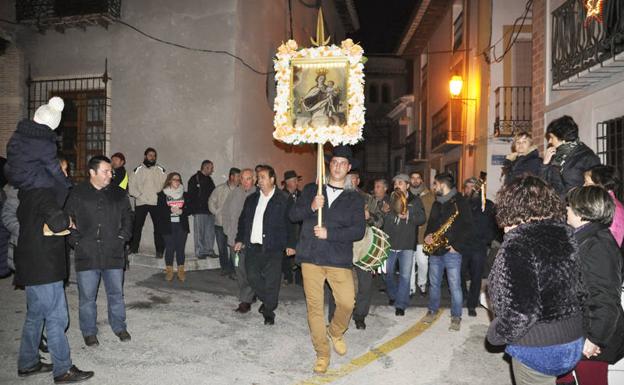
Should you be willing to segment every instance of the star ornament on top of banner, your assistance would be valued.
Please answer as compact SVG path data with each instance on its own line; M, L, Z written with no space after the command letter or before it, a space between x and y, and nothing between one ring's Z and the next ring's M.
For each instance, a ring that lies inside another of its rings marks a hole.
M587 12L585 21L583 26L587 27L592 20L596 20L597 22L602 23L603 19L603 12L604 0L584 0L585 6Z

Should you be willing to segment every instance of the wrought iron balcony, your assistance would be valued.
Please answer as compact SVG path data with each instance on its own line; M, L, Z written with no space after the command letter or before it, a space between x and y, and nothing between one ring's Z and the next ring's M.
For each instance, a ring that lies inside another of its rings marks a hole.
M431 147L431 151L437 153L444 152L462 143L463 132L461 128L461 118L462 114L461 107L461 100L458 104L454 99L451 102L446 104L437 112L432 117L432 126ZM452 115L450 109L452 104Z
M120 17L121 5L121 0L18 0L16 3L16 18L18 22L25 24L32 24L37 26L41 30L48 28L54 28L61 33L67 28L75 27L84 28L89 25L100 25L106 27L114 20Z
M496 116L494 126L494 137L512 137L516 132L524 130L530 130L532 126L532 87L528 86L508 86L506 87L500 87L495 90L495 100L496 98L495 110Z
M624 59L620 57L624 49L624 9L618 1L606 1L603 13L603 21L586 20L587 12L584 0L567 0L558 8L552 12L552 72L554 88L579 88L596 82L610 76L614 72L624 71Z

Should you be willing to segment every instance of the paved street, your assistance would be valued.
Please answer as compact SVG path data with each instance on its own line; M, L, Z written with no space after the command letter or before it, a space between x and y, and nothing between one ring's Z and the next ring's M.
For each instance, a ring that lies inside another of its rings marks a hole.
M332 356L331 370L325 376L314 376L311 370L314 356L308 333L302 289L296 285L283 288L275 326L264 326L255 304L251 313L240 315L231 311L238 302L233 295L235 282L221 276L215 271L198 271L189 273L186 284L166 283L161 272L149 268L133 266L126 276L126 296L128 325L133 340L129 343L120 343L110 329L106 319L106 299L101 290L99 302L99 348L85 348L78 326L78 299L75 283L67 289L71 323L68 333L74 363L81 369L96 371L95 378L88 383L102 385L137 384L317 384L324 383L345 384L501 384L511 384L508 364L503 360L502 353L488 353L483 345L488 319L482 308L476 318L465 317L459 334L447 331L449 320L448 310L428 329L418 322L425 312L424 307L410 307L404 317L395 317L393 308L386 305L384 293L376 293L365 332L352 327L346 335L349 351L345 357ZM53 380L48 374L20 380L15 373L20 334L25 310L24 291L13 291L10 280L1 280L0 295L3 300L0 327L0 384L50 384ZM416 304L423 304L425 299L417 299Z

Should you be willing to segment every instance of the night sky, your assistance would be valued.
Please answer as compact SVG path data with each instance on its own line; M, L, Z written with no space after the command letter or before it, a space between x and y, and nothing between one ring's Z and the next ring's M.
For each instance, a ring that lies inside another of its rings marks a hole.
M360 29L351 35L354 41L360 42L367 54L386 54L393 53L396 49L414 10L421 0L356 0L355 3L357 9L360 25Z

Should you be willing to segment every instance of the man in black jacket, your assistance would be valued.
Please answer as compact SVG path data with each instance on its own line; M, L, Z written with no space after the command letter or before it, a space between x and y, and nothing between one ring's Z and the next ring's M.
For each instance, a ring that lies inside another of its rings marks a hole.
M351 168L352 152L348 146L338 146L333 149L333 153L329 163L329 176L327 184L323 186L322 195L317 195L317 184L310 184L305 187L301 197L290 212L290 219L295 222L303 221L301 234L297 248L296 261L302 264L302 269L311 337L317 357L314 369L315 373L325 373L329 365L330 351L328 336L332 342L335 351L340 355L346 354L347 348L344 338L354 306L355 291L352 272L353 242L363 238L365 231L365 218L364 201L356 189L344 190L347 174ZM325 325L324 306L324 287L326 280L329 284L336 304L336 309L328 329ZM322 208L322 226L318 226L318 211Z
M123 342L131 339L126 327L125 303L123 298L124 244L130 240L132 233L132 212L128 196L124 190L118 186L110 184L112 177L112 167L109 159L104 156L95 156L88 161L90 179L76 186L71 192L66 205L66 212L74 219L75 227L71 232L70 242L75 250L75 264L79 295L79 315L80 327L86 346L99 346L97 335L97 310L96 301L100 278L104 281L108 305L108 320L114 333Z
M18 243L15 250L16 284L26 286L27 311L22 333L18 363L18 376L23 377L52 371L55 381L76 382L88 379L93 376L93 372L84 372L72 365L69 345L65 333L69 320L63 282L67 277L67 263L65 251L65 239L61 236L44 236L43 229L45 223L52 232L59 233L73 225L69 216L63 212L56 202L54 188L20 190L19 195L20 204L17 211L20 228ZM52 365L40 362L39 347L43 326L45 325Z
M283 190L288 196L289 209L293 206L301 195L301 191L299 189L299 180L302 178L293 170L284 171L284 177L282 184L284 185ZM285 285L286 284L292 284L293 280L298 281L301 285L301 276L300 269L297 269L297 272L293 275L294 255L291 256L284 254L282 265L282 272ZM288 236L293 238L294 244L299 235L301 224L299 223L294 223L291 227L291 234ZM295 279L292 278L295 274Z
M211 178L214 168L212 161L208 160L204 160L201 165L201 169L196 174L189 178L187 185L189 201L188 204L189 214L193 216L194 238L194 245L195 255L200 259L204 259L209 256L214 258L215 224L215 216L209 212L208 201L215 187L214 181Z
M430 294L428 312L423 321L431 324L435 318L440 305L441 282L445 269L451 294L451 324L448 330L455 331L460 331L463 299L461 284L461 271L462 255L465 251L472 234L473 223L470 207L466 201L456 189L454 177L448 173L442 173L435 176L433 184L433 189L437 199L433 204L427 224L424 241L426 245L431 245L434 241L433 234L437 232L446 224L452 222L443 235L448 239L448 246L433 251L429 258L429 272ZM455 219L451 221L450 217L456 214Z
M273 325L275 317L274 311L277 307L281 280L281 274L282 256L285 251L287 255L294 255L294 245L288 245L290 226L292 225L288 218L288 197L275 186L276 180L275 171L271 166L263 165L258 173L258 184L260 191L257 191L246 198L238 223L238 229L234 251L239 252L244 244L246 251L245 261L248 281L258 297L263 303L258 311L264 315L264 325Z

